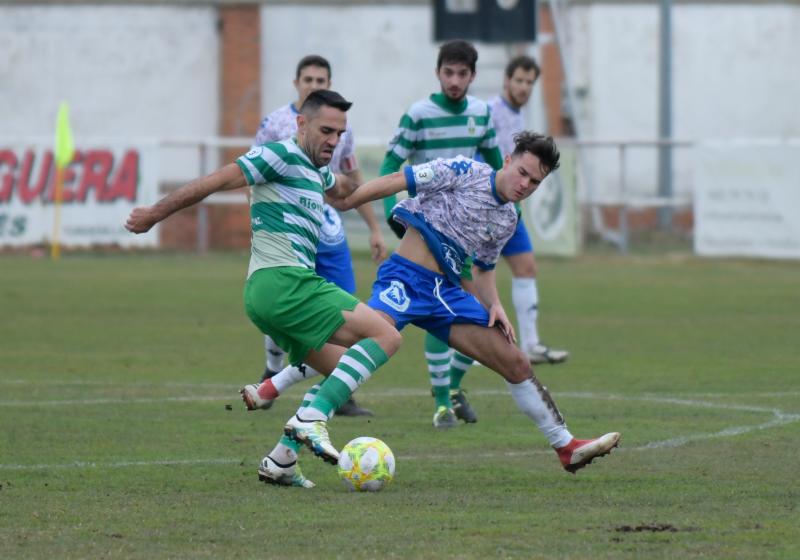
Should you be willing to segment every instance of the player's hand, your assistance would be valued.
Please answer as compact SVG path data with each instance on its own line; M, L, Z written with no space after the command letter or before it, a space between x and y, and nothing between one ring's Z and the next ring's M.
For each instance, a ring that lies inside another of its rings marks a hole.
M147 232L161 219L152 205L147 207L138 207L133 209L126 222L125 227L128 231L138 234Z
M509 320L503 308L500 304L493 304L489 310L489 320L488 325L490 328L497 325L511 345L516 345L516 337L514 329Z
M371 255L374 262L379 263L385 259L387 255L387 249L384 238L380 230L377 230L370 233L370 243Z
M396 221L394 219L391 215L387 219L388 225L399 239L402 239L405 234L406 229L403 225Z

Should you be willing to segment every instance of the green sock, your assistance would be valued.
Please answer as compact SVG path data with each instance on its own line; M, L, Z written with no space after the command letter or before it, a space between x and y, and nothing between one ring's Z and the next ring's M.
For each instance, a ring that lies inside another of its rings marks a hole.
M388 356L374 340L368 338L360 341L348 349L343 355L331 375L320 384L320 389L308 408L322 413L327 418L347 400L358 387L369 379L374 372L388 360ZM313 418L314 414L304 415Z
M293 450L295 454L299 454L302 444L292 439L285 435L280 439L279 443Z
M429 375L436 408L440 406L445 406L449 408L451 405L449 395L450 381L450 359L452 353L448 345L429 333L426 333L425 342L425 356L428 366Z
M450 369L449 373L450 377L450 383L449 388L452 390L460 390L461 382L463 377L474 362L473 359L457 351L454 351L450 363Z

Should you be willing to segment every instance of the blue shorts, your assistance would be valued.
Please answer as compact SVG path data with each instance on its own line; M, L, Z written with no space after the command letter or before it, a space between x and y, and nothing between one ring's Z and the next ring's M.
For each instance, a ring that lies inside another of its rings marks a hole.
M371 296L367 303L371 308L384 312L395 320L397 329L400 330L410 323L425 330L444 342L448 344L451 325L457 323L472 323L484 326L488 326L489 314L476 297L450 282L444 275L431 271L393 253L378 269L377 278L373 286Z
M356 290L356 285L352 262L351 254L347 243L345 242L332 247L331 250L326 250L317 253L315 270L317 274L326 280L336 285L343 290L353 295Z
M517 226L514 233L502 249L501 255L506 257L533 251L533 247L528 232L520 216L518 220Z

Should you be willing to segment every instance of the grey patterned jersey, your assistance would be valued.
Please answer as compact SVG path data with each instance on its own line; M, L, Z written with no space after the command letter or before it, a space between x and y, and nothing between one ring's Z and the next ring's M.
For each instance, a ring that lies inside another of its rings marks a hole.
M405 200L398 204L393 212L398 220L419 230L442 269L453 282L458 284L462 265L465 257L472 256L478 266L485 270L492 269L499 258L502 249L515 230L517 223L517 212L513 204L503 201L498 195L495 184L495 171L487 164L459 156L451 159L436 159L430 162L404 168L409 194L414 197Z
M490 99L487 103L490 109L496 133L498 145L503 157L513 152L515 145L513 136L524 129L524 120L521 111L512 107L503 97L498 95Z

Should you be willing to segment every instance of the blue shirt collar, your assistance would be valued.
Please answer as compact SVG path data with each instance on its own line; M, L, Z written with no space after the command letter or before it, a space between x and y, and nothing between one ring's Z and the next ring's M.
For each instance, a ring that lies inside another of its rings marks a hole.
M491 190L493 196L498 203L498 204L503 205L509 201L504 201L499 195L497 191L496 184L496 171L493 171L490 176Z

